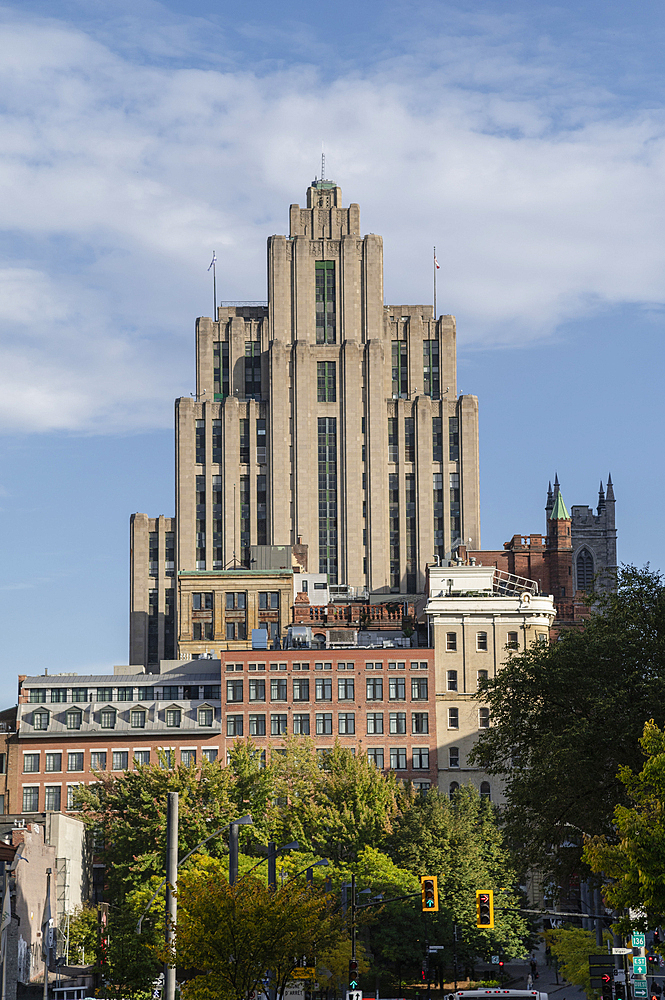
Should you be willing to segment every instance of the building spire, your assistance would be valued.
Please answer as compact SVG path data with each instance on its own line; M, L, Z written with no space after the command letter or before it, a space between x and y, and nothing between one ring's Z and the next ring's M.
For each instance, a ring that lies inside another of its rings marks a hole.
M606 500L608 502L615 502L615 498L612 481L611 474L608 473L607 485Z
M600 483L598 499L598 513L605 509L605 492L604 492L602 480L601 479Z
M560 485L558 479L558 473L555 472L554 491L554 497L556 498L558 495L560 491Z
M560 491L560 489L556 494L554 506L550 515L550 520L554 521L563 520L570 520L570 516Z

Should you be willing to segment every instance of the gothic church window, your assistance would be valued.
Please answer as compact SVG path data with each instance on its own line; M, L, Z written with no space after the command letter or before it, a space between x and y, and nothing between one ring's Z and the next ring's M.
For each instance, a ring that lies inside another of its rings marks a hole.
M578 553L576 566L577 572L577 590L589 591L593 589L594 571L593 558L588 549L584 548Z

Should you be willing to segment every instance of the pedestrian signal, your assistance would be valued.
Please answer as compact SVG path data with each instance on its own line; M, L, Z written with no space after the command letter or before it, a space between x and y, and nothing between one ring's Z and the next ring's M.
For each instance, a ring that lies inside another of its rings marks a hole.
M436 912L439 910L437 876L422 876L420 880L421 882L421 908L423 912Z
M479 889L476 893L477 923L477 928L489 929L494 927L493 894L492 890L483 891Z

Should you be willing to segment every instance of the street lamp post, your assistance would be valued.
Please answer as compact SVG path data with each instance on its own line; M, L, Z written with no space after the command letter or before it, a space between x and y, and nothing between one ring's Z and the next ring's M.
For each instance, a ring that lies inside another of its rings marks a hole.
M176 895L178 860L178 831L179 797L177 792L168 792L167 803L167 851L165 943L168 951L172 949L175 939L175 934L177 919L177 899ZM164 1000L175 1000L176 969L174 964L167 963L164 967Z

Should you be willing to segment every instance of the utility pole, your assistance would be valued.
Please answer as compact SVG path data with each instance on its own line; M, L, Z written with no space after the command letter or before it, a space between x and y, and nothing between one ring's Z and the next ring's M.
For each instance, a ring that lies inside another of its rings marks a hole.
M356 887L355 874L352 874L351 879L351 894L352 930L352 961L356 961Z
M238 880L238 860L239 850L238 829L239 825L252 825L252 820L251 815L248 815L230 823L229 828L229 885L235 885Z
M166 901L165 942L168 950L174 946L177 918L177 900L176 896L178 859L178 829L179 797L177 792L168 792L167 805L167 830ZM164 989L163 1000L175 1000L176 965L164 964Z
M454 971L454 992L457 992L457 936L457 925L455 922L454 926L453 949Z
M44 960L44 971L43 1000L48 1000L48 978L51 955L51 911L50 906L51 884L51 878L52 870L49 866L46 870L47 881L46 886L46 898L44 914L42 922L42 948Z
M268 856L267 860L268 866L268 887L270 891L276 891L277 886L276 875L276 860L277 852L275 842L271 841L268 844Z
M596 931L596 942L598 947L602 949L603 941L603 931L601 913L601 895L600 888L596 888L594 895L594 907L596 915L595 927Z

